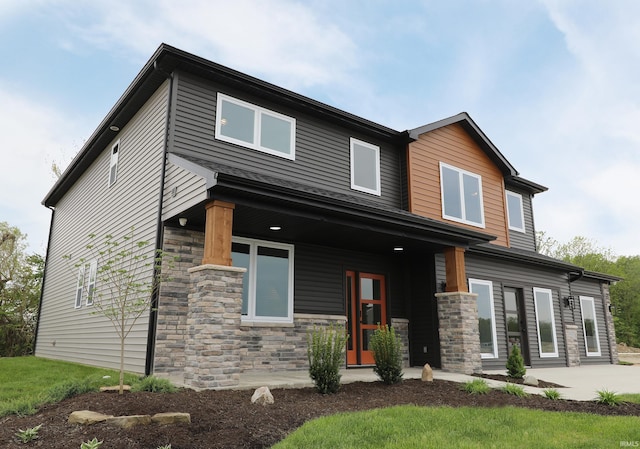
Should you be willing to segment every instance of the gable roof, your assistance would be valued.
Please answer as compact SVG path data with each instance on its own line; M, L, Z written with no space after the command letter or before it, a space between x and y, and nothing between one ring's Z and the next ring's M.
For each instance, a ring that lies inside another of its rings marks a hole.
M458 114L408 131L409 135L413 140L417 140L421 134L427 133L453 124L459 124L498 167L504 175L513 177L518 175L517 171L472 119L467 112L462 112Z

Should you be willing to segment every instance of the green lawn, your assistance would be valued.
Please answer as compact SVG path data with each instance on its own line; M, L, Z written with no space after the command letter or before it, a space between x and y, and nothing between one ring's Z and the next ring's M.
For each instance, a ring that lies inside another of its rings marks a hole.
M323 449L343 449L348 448L369 449L415 449L453 447L460 448L505 448L509 447L546 448L589 448L620 447L622 441L640 441L640 417L613 417L576 413L562 413L513 408L466 408L399 406L390 408L362 412L333 415L308 422L272 449L306 448Z
M0 358L0 416L15 413L24 414L33 413L38 406L45 403L54 401L67 391L74 390L80 392L84 390L96 389L102 385L114 385L118 383L118 371L111 370L72 363L32 357L16 357L14 358ZM138 378L133 375L126 375L125 382L132 382ZM111 377L103 380L103 376Z

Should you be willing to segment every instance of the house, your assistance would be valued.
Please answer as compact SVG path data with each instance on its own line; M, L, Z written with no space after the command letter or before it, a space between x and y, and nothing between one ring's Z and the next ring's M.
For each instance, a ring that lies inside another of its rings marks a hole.
M529 367L546 367L618 362L608 288L617 279L536 253L532 198L547 188L522 177L466 112L412 130L396 131L164 44L159 47L42 202L53 210L35 355L109 367L118 366L118 342L108 321L93 312L89 291L100 290L95 263L72 273L61 258L68 253L82 256L88 234L123 236L133 225L139 239L149 240L178 260L154 297L152 309L139 320L126 342L126 370L180 377L195 387L215 388L235 385L243 371L306 370L306 334L315 326L337 324L348 329L346 367L367 366L374 362L367 342L379 323L390 323L402 337L405 365L430 365L464 373L504 368L511 345L519 345Z

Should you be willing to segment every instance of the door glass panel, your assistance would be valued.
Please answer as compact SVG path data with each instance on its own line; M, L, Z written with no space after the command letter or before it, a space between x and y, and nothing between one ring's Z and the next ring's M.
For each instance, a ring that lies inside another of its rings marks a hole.
M366 351L370 350L369 344L375 330L373 329L363 329L362 332L362 349Z
M243 277L242 304L242 315L248 315L248 310L249 280L250 275L249 271L250 263L250 244L232 243L232 266L244 268L247 270Z
M382 319L381 316L381 304L364 303L362 306L362 318L361 320L362 324L380 324Z
M346 308L348 324L347 329L348 335L347 346L348 350L353 350L354 342L354 336L352 331L353 321L353 315L352 310L354 298L353 297L353 286L354 280L352 276L347 276L347 301Z
M257 255L256 274L256 315L260 316L281 317L288 317L288 299L289 269L288 250L264 247L259 247Z
M375 279L365 278L361 278L360 291L360 298L363 300L381 300L381 284L379 280Z

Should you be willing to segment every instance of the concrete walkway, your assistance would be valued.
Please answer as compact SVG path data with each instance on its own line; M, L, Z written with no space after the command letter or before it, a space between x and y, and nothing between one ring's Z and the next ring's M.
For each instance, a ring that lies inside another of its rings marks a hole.
M569 368L550 368L528 369L526 373L539 379L562 385L567 388L557 388L564 399L583 400L593 400L597 395L598 390L606 389L620 393L640 393L640 365L629 366L613 365L593 365ZM311 387L313 384L306 371L290 371L286 372L255 373L247 372L241 374L239 389L253 389L265 385L271 388L294 388ZM355 368L341 371L343 383L377 381L378 379L371 368ZM477 378L467 375L434 370L434 378L463 383ZM404 369L404 379L421 379L421 368L413 367ZM525 387L525 391L531 394L543 394L543 388ZM488 384L494 388L503 387L506 383L487 379ZM487 374L505 374L505 370L498 371L486 371Z

